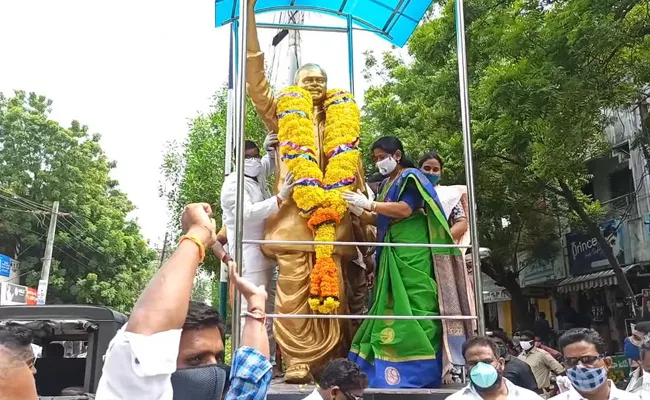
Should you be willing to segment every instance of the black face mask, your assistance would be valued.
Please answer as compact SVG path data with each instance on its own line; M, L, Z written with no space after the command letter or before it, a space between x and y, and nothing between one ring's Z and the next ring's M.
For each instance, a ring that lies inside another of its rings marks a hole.
M221 399L228 379L228 374L223 365L215 364L211 365L189 368L179 369L170 376L174 394L173 400L184 400L188 399L199 400L217 400Z

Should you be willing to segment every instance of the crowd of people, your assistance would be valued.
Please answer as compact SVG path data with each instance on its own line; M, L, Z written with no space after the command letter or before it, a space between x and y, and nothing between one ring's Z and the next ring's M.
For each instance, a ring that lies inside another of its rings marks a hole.
M264 399L273 376L272 338L266 314L274 305L269 299L274 282L273 268L243 268L243 278L223 246L228 240L219 240L209 204L189 204L181 216L183 235L175 252L149 283L139 298L127 323L109 345L96 399L186 399ZM542 348L541 339L532 332L523 331L515 344L503 331L495 330L488 336L461 335L458 355L453 354L453 338L442 321L365 320L354 337L349 357L330 360L315 378L318 386L306 399L360 399L367 387L377 380L377 363L392 360L372 351L386 351L374 341L390 342L386 329L410 339L392 344L399 356L414 357L411 364L390 363L402 379L409 379L411 384L425 386L445 373L445 363L457 355L466 369L468 385L449 397L453 399L519 399L552 398L554 387L561 392L554 399L620 400L646 398L650 393L650 339L647 323L639 323L626 344L626 354L639 366L632 374L627 391L619 390L606 376L612 364L601 336L596 331L585 328L570 329L558 339L559 356L555 357ZM452 243L461 236L453 235L435 189L438 179L408 165L400 141L393 137L384 137L372 144L378 169L386 176L373 202L368 194L346 193L351 213L359 219L376 222L378 238L394 243L441 243L429 234L431 225L448 232L444 243ZM442 315L439 268L463 259L450 250L388 247L378 250L374 305L369 311L371 315ZM234 354L231 367L224 365L223 321L218 313L208 305L190 301L195 274L206 253L211 249L228 263L230 280L244 299L241 346ZM0 399L35 399L36 393L33 377L34 356L29 328L8 325L0 329ZM268 170L248 167L259 163L247 161L245 176L256 184L247 181L245 221L250 221L250 215L271 212L290 196L293 185L290 176L276 196L261 193L258 201L252 201L249 189L263 191L253 173L266 174ZM258 263L260 248L248 247L243 262ZM260 160L258 146L247 144L247 160ZM270 135L267 142L270 148L276 138ZM455 291L456 298L468 295ZM460 322L456 327L471 328ZM231 193L225 190L222 201ZM389 383L391 376L380 377ZM442 355L444 348L452 354ZM434 157L441 167L442 159Z

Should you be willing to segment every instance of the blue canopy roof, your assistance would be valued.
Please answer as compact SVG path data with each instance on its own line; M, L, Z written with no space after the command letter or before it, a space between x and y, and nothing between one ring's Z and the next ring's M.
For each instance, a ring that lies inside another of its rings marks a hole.
M354 25L363 29L372 31L396 46L402 47L410 37L427 10L434 0L258 0L256 6L256 13L298 10L332 15L346 19L351 15ZM224 26L238 19L239 9L239 0L215 0L216 14L216 27Z

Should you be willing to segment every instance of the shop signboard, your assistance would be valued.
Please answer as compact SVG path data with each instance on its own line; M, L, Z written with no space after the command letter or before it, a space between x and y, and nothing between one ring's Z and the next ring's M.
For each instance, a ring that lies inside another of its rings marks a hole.
M502 287L497 285L494 280L484 273L482 273L482 280L483 300L485 304L506 301L512 300L507 290Z
M543 284L550 281L557 281L566 278L566 269L564 259L562 252L558 252L558 254L554 259L544 260L533 258L529 252L519 252L517 257L520 285L524 287Z
M610 268L610 265L595 237L583 232L570 232L566 236L569 264L569 269L572 275L582 275ZM615 256L623 266L626 262L624 247L625 241L621 219L619 218L601 224L601 231L610 245Z
M25 305L27 302L28 292L27 287L20 285L7 282L2 282L0 288L0 305Z
M618 383L626 379L630 374L630 365L628 359L623 355L618 355L611 357L612 364L608 371L608 378L612 380L614 383Z
M0 277L4 277L9 278L9 277L11 273L11 269L12 259L6 255L0 254Z

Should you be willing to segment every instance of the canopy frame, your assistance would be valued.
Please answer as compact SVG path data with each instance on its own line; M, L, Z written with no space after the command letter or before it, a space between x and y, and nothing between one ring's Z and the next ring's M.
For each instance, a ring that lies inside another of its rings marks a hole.
M234 101L228 105L234 105L228 114L232 116L232 130L228 129L227 140L234 145L225 146L230 149L234 147L236 155L237 191L236 202L235 241L234 256L239 274L241 274L243 257L242 250L243 243L267 243L263 240L243 240L243 222L244 166L244 139L246 107L245 99L246 93L246 64L247 30L248 24L246 0L239 0L239 18L234 17L223 23L231 23L231 56L235 63ZM477 316L469 319L478 319L478 335L485 335L485 326L478 233L476 214L475 189L472 139L471 134L464 15L464 0L456 0L456 24L457 50L464 156L469 210L468 214L471 243L471 255L473 268L475 300ZM350 91L354 94L354 67L353 38L354 22L367 26L367 21L359 21L354 15L342 13L347 1L343 0L338 16L345 16L348 27L325 27L305 25L271 24L257 23L258 28L274 28L346 33L348 37L348 56ZM242 317L246 315L241 309L241 299L235 288L233 299L232 340L232 354L240 347ZM331 10L314 7L302 7L293 5L293 1L291 7L273 7L257 10L256 13L261 12L289 10L303 10L331 14ZM392 24L397 11L394 12L381 31L381 35L390 41L386 30ZM231 154L226 154L226 171L230 171ZM396 10L406 3L417 0L400 0ZM349 243L336 243L340 245L354 245L354 241ZM301 316L300 318L318 318L319 316ZM345 319L353 316L337 316ZM451 247L468 248L460 245ZM432 245L425 245L422 247L435 247ZM222 289L227 287L222 281ZM282 318L292 318L286 315ZM220 311L225 315L225 304L224 311Z

